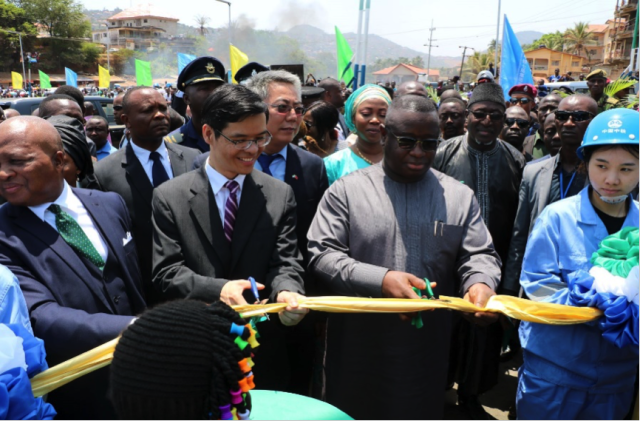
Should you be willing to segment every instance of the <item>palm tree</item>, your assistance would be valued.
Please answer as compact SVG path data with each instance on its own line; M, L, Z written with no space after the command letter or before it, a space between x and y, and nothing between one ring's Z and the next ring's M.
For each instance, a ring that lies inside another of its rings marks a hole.
M489 67L489 63L493 63L494 58L494 54L488 53L474 52L474 54L469 57L465 64L463 73L470 78L475 79L476 75L483 70L487 70Z
M198 30L201 36L205 36L209 31L206 27L209 23L210 22L210 18L203 15L196 15L195 17L195 21L197 25L199 28Z
M591 53L587 46L594 45L594 34L590 32L588 23L583 22L576 23L574 28L569 29L565 32L565 36L567 43L568 51L578 54L583 50L585 53L589 62L590 60Z

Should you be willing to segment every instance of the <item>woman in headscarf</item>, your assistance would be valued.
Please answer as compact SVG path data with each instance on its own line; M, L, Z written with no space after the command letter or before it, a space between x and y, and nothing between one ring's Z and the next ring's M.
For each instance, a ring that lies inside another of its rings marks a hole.
M64 178L71 187L77 187L80 182L89 180L94 172L92 159L86 139L86 135L82 123L76 119L63 115L56 115L47 119L56 129L60 135L65 153L65 157Z
M357 136L355 143L348 148L338 152L324 159L330 185L341 177L359 169L365 168L381 161L383 157L383 148L381 127L384 123L388 107L391 102L391 98L385 89L377 85L367 84L358 89L350 96L345 105L345 121L351 133Z

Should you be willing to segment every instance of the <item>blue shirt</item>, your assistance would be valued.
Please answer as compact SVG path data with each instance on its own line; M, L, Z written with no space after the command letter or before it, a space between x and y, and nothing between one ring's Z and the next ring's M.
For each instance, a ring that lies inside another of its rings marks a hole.
M108 156L113 153L117 152L119 150L114 147L107 141L103 147L99 149L96 150L96 157L98 161Z
M281 181L285 181L286 162L287 156L287 145L280 151L272 155L279 155L283 158L277 158L273 160L269 166L269 170L271 171L273 177ZM262 167L258 161L255 162L254 168L260 171L263 171Z
M30 321L27 306L17 278L6 266L0 264L0 324L18 324L25 327L32 335L33 333Z
M595 322L573 325L559 326L522 322L520 329L520 337L524 353L524 370L555 384L593 393L619 393L633 388L638 360L637 350L626 347L621 349L602 338L602 332ZM577 195L557 202L547 206L538 218L527 242L520 282L531 301L542 301L567 305L571 286L566 284L566 275L580 269L587 271L592 267L590 259L602 240L608 236L607 229L596 213L589 199L590 187L586 187ZM638 201L632 201L623 227L638 227L639 221Z

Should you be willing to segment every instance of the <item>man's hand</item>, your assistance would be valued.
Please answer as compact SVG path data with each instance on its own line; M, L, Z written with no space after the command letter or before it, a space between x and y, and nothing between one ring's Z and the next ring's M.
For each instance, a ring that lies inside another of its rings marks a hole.
M496 295L495 292L484 283L478 283L471 286L465 295L464 299L479 307L485 307L490 297ZM486 326L498 320L499 316L497 313L481 312L477 312L473 314L469 313L463 313L463 316L469 321L482 326Z
M246 305L248 304L242 295L244 290L251 288L251 282L244 280L234 280L226 283L221 290L220 299L227 304L231 306L234 305ZM264 284L257 283L258 290L261 290L265 288Z
M282 324L286 326L293 326L299 323L309 311L309 309L300 309L299 306L298 299L305 297L297 293L286 291L282 291L278 293L277 300L278 303L287 303L287 306L285 310L279 313L279 317Z
M386 298L400 298L417 299L422 298L413 291L412 287L415 287L423 291L426 287L425 281L411 274L397 271L388 271L383 279L382 288L382 295ZM399 315L402 321L409 321L418 313L405 313ZM430 287L434 288L437 283L432 282Z

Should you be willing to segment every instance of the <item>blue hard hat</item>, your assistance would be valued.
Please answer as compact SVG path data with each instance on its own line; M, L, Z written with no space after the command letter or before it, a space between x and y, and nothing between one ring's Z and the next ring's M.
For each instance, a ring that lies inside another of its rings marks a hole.
M612 109L601 113L592 120L587 129L581 145L577 150L577 154L580 159L584 160L583 152L584 148L606 145L639 145L640 127L640 113L630 109L620 108L618 109Z

